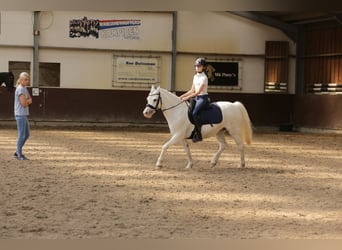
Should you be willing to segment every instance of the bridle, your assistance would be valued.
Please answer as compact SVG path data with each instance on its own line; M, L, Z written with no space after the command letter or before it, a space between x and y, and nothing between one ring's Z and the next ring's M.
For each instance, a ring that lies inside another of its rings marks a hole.
M160 98L160 93L156 94L150 94L147 96L155 96L157 95L158 97L156 106L154 106L150 104L146 104L146 107L148 107L156 111L160 108L158 108L160 102L161 103L162 103L161 96Z
M157 102L156 106L150 105L152 104L147 104L146 107L148 107L156 111L160 110L159 109L163 112L174 108L178 106L184 102L185 101L182 101L177 104L167 108L163 109L162 109L158 107L160 103L160 107L162 104L162 100L160 95L160 91L158 94L150 94L147 96L158 96Z

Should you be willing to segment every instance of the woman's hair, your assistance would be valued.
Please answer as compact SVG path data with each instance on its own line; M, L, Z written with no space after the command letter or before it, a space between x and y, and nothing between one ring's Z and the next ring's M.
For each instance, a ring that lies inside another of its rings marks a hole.
M26 72L21 72L17 81L16 86L18 86L19 85L21 80L27 77L29 77L29 74Z

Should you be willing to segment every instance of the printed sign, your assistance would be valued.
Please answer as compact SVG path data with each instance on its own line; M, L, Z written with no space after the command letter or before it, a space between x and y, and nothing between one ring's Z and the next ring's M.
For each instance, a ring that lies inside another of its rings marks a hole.
M81 18L83 19L73 19L69 21L69 37L71 38L90 37L99 38L99 30L100 26L99 25L100 23L98 19L89 19L86 17Z
M143 57L114 57L114 82L121 83L143 83L154 84L159 82L159 58Z
M207 61L207 66L206 71L208 78L208 83L210 87L210 85L223 86L238 86L239 84L239 64L238 62L216 61Z
M140 32L141 20L100 20L99 33L100 31L100 38L111 39L116 38L130 40L136 40L140 39Z
M140 32L141 20L124 19L116 20L110 20L88 19L86 16L82 18L77 18L70 20L69 25L69 38L85 38L90 37L104 39L115 39L136 40L140 39Z

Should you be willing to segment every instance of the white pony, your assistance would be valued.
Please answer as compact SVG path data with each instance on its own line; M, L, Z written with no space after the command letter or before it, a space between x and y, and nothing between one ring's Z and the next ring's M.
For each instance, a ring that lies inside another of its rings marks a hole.
M183 101L176 95L166 90L159 87L152 86L151 90L147 98L147 105L142 114L147 118L151 118L155 114L157 110L161 110L166 118L172 137L162 147L162 149L156 163L156 168L158 169L162 168L162 163L164 155L169 147L176 143L182 142L187 156L187 163L186 168L191 168L193 165L193 159L192 159L188 143L186 138L189 137L194 127L190 122L187 115L188 109L187 103ZM244 106L239 102L233 102L235 103L219 101L215 103L221 108L223 118L222 123L210 125L202 125L202 138L210 137L215 135L219 143L219 147L218 150L211 160L211 167L215 166L222 152L227 145L224 135L226 130L227 130L234 140L238 147L240 154L240 167L245 167L244 150L244 143L250 144L252 140L252 129L250 120L247 112Z

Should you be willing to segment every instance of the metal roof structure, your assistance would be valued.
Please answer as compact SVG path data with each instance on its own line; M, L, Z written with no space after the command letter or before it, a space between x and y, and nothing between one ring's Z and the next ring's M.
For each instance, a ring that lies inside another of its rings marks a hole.
M297 35L299 31L314 29L331 27L342 26L342 11L330 11L328 12L312 11L250 11L228 11L228 13L234 14L267 25L277 28L281 30L285 33L295 42L297 41Z

